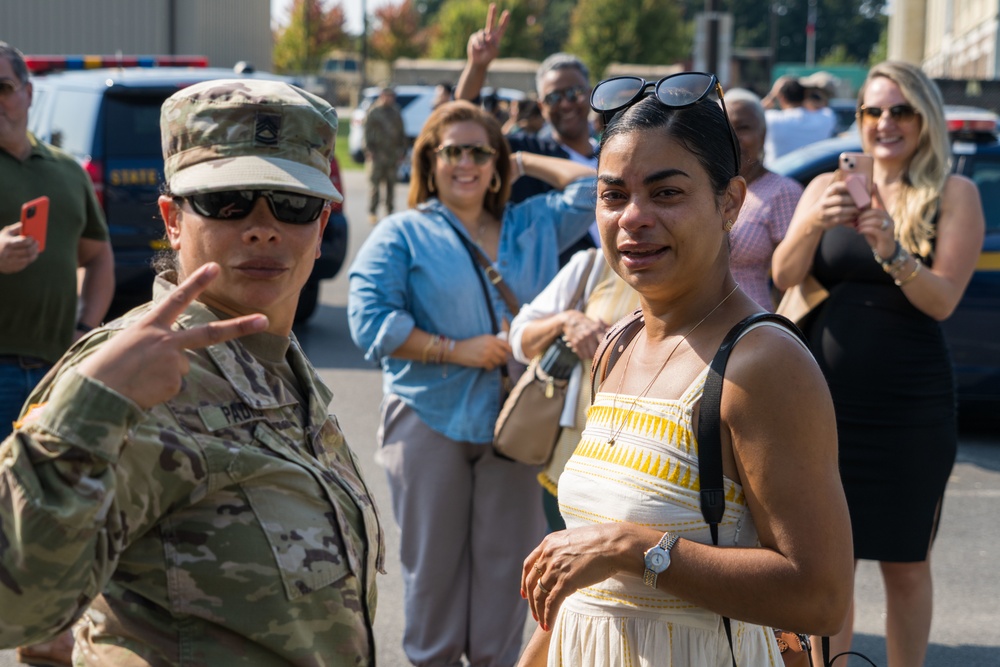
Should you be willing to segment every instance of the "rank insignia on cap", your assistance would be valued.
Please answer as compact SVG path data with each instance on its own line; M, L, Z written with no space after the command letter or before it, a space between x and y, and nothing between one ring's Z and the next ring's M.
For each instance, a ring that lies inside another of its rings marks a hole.
M278 114L260 112L256 114L255 125L254 142L259 145L272 146L278 143L281 124L281 116Z

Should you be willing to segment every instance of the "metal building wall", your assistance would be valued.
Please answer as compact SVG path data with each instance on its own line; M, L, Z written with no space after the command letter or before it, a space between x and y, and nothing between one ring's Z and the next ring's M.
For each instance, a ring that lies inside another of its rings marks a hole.
M117 51L132 55L206 55L213 66L229 67L241 60L252 62L259 70L269 70L272 66L269 0L0 0L0 39L14 45L26 54L113 54Z

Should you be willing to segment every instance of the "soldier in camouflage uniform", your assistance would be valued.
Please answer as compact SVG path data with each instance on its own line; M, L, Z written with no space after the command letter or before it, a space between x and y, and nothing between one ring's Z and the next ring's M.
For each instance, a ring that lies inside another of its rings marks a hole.
M75 623L76 665L374 665L372 625L376 601L375 575L383 569L384 547L380 522L357 461L327 407L331 398L291 332L298 292L309 276L329 213L327 202L341 198L328 177L337 124L336 114L324 101L281 82L211 81L183 89L165 102L161 115L168 194L159 200L177 270L159 274L152 302L87 335L73 347L37 389L15 432L0 447L0 646L9 647L53 635Z
M385 189L385 206L387 216L394 211L394 191L397 169L406 152L406 138L403 122L393 89L388 87L383 89L365 117L364 128L365 151L369 175L369 221L376 223L381 190Z

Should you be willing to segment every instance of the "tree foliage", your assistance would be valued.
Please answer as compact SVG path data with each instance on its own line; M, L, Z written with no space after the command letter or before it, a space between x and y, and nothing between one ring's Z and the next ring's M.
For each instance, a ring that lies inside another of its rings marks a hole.
M276 33L273 55L275 69L280 72L303 72L316 70L325 54L332 49L350 47L351 39L345 32L346 17L343 6L340 2L330 3L323 0L294 0L290 12L290 23Z
M390 61L400 57L416 58L422 56L426 51L429 31L421 26L421 16L413 0L404 0L397 4L385 4L374 11L375 27L370 38L371 53L374 57Z
M468 39L472 33L484 27L490 0L446 0L441 7L435 23L437 28L429 49L429 56L436 58L465 58ZM498 11L508 10L510 14L507 30L500 47L500 57L514 57L539 59L547 55L542 49L542 36L544 28L542 20L545 0L505 0L497 3Z
M690 57L691 43L682 21L681 8L676 4L653 0L622 0L618 2L603 0L580 0L572 16L570 37L566 50L579 56L590 67L593 77L599 78L609 64L615 62L666 65Z

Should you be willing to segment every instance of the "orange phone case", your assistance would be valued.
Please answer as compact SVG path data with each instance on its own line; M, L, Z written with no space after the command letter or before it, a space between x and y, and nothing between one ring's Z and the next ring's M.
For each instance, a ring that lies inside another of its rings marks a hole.
M868 208L871 204L873 161L872 157L862 153L854 152L845 152L840 155L839 162L839 168L841 172L849 193L859 209Z
M49 199L46 195L27 202L21 207L21 215L22 235L36 239L40 252L44 251L46 242Z

